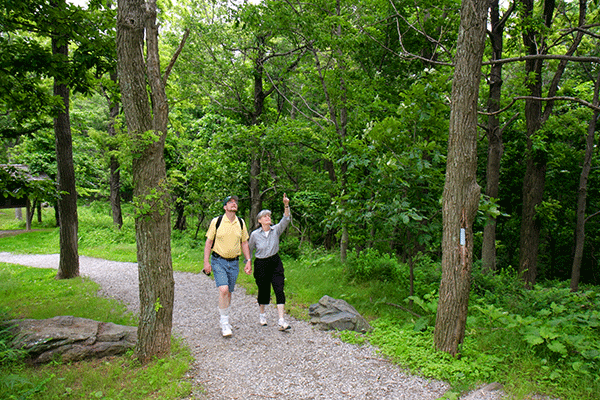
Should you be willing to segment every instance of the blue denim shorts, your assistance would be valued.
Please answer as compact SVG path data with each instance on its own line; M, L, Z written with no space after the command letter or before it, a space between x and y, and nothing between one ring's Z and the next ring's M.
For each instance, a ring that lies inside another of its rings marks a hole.
M211 264L212 270L214 274L215 282L217 287L227 285L229 288L229 292L234 292L235 286L239 272L239 260L228 261L220 257L216 257L211 255Z

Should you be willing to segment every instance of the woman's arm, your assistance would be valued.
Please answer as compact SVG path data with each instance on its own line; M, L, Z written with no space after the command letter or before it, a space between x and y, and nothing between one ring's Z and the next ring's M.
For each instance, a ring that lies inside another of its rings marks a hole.
M283 196L284 210L284 216L286 217L290 217L290 215L289 198L288 199L286 195L285 192Z

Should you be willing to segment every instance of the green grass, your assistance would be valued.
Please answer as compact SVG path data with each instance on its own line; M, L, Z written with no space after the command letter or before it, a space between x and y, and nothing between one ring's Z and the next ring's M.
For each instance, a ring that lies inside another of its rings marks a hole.
M142 367L132 357L131 352L123 356L71 363L52 363L34 368L18 363L12 363L0 366L0 398L5 399L83 399L120 399L124 400L169 399L179 399L187 397L191 392L191 383L184 378L192 359L187 349L174 340L171 355L162 359L154 361ZM10 387L5 383L11 382Z
M131 352L123 356L69 363L55 362L38 367L31 367L14 359L14 352L4 348L7 338L0 333L0 399L55 399L64 398L77 399L181 399L189 396L192 389L191 383L184 377L193 360L188 349L177 340L173 339L171 355L142 366L135 361ZM56 280L56 270L24 267L0 262L0 319L25 318L43 319L61 315L68 315L125 325L137 325L137 321L121 302L97 296L99 285L83 277L66 280ZM27 232L14 236L0 238L0 250L21 254L47 254L58 253L59 231L53 226L53 213L45 212L43 224L33 223L32 228L44 230ZM95 221L79 231L84 235L80 245L80 254L120 261L135 261L135 243L119 243L119 239L111 239L111 246L106 249L102 248L102 239L85 240L93 235L94 228L106 238L113 229L111 220L108 227L103 226L99 230L98 218L103 225L107 223L84 208L82 225L86 225L90 220ZM0 229L25 229L24 221L14 221L14 214L3 209L0 213ZM51 218L51 226L47 225Z
M39 367L30 367L13 359L0 362L0 399L55 399L59 398L140 399L177 399L190 395L191 383L184 379L192 360L189 350L174 339L170 356L142 366L133 359L131 352L123 356L96 360L67 363L55 362ZM136 320L121 302L96 296L100 286L88 279L80 278L65 280L55 280L56 270L32 268L4 263L0 263L0 310L5 319L16 318L29 318L40 319L63 315L69 315L125 325L137 325ZM4 342L0 336L0 345Z
M600 330L597 288L591 288L588 295L572 296L566 288L540 287L525 292L519 281L509 274L488 278L475 273L465 340L458 359L436 351L433 344L433 330L439 282L439 264L423 256L415 265L415 295L410 303L407 283L408 267L388 257L379 257L373 253L363 258L352 256L348 264L342 265L337 254L321 250L304 248L297 259L285 257L287 312L300 319L308 320L308 307L325 295L346 300L368 319L374 328L371 333L339 332L341 339L360 345L368 342L377 346L383 356L416 374L449 382L457 396L482 384L500 382L514 399L525 399L537 393L558 397L564 400L591 400L600 398ZM105 205L94 204L79 208L80 233L79 254L119 261L135 261L135 237L131 215L127 210L123 230L114 229ZM172 257L174 270L199 273L203 265L204 231L195 239L191 228L189 232L172 232ZM17 253L58 253L58 230L46 227L47 231L26 233L16 238L0 238L0 249ZM257 294L253 277L241 272L238 282L251 295ZM106 318L119 316L122 310L110 308L97 310ZM22 307L36 303L37 293L33 290L27 294ZM56 282L57 299L69 292L57 282ZM119 358L109 363L119 365L129 362L128 358ZM95 289L89 288L77 296L90 297ZM54 277L51 271L40 278L47 282ZM64 376L66 372L55 369L49 375ZM383 271L386 277L384 281L377 279ZM32 279L26 273L20 280ZM111 393L112 398L119 398L116 391ZM40 304L49 304L51 300L43 300ZM4 222L0 214L0 229ZM48 314L61 311L59 307ZM22 300L11 300L14 305Z
M42 319L49 318L59 315L69 315L114 323L124 325L136 325L136 321L131 314L127 312L125 306L117 301L98 297L99 285L89 279L82 277L66 280L56 280L56 270L32 268L4 263L0 263L0 294L2 306L8 308L13 318L25 318Z

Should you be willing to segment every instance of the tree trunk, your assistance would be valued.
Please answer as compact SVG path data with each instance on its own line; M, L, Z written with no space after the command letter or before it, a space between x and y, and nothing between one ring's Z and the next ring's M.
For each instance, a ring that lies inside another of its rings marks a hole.
M488 153L486 175L486 195L492 198L498 198L501 160L504 151L502 132L498 115L489 115L487 131L488 145ZM484 229L482 247L482 272L496 271L496 231L497 221L495 217L488 216ZM500 19L499 6L499 0L494 0L491 5L490 16L491 33L489 33L492 50L492 59L497 60L502 59L504 21ZM489 86L488 112L493 113L498 111L500 107L502 84L502 64L494 64L491 68Z
M542 151L535 151L532 139L542 125L542 101L530 98L525 101L526 132L527 136L526 159L526 169L522 189L523 201L520 237L519 272L527 287L531 287L535 284L537 273L537 261L541 227L540 222L536 217L536 207L542 203L545 184L545 176L547 160L547 155ZM543 59L526 60L525 67L527 74L527 86L531 97L542 98L542 79ZM539 32L533 29L526 29L523 34L523 41L529 55L543 54L547 52L544 40L539 38ZM522 0L523 6L523 20L529 19L533 14L534 4L533 0ZM551 25L553 10L553 2L548 2L544 10L543 20L547 27Z
M539 221L536 217L536 207L541 204L545 184L546 160L535 160L532 156L528 156L526 163L526 172L523 183L523 205L520 235L520 248L519 273L527 287L531 288L535 283L537 275L537 258L538 254L541 225ZM532 152L532 141L528 138L528 153Z
M340 259L343 264L346 261L347 257L347 252L349 244L349 233L347 228L344 224L344 226L342 226L342 232L340 242Z
M170 199L166 184L166 169L164 155L164 146L167 129L168 107L163 80L160 75L158 48L158 30L156 24L156 1L118 0L117 47L120 86L127 125L134 142L133 156L134 201L136 205L136 234L140 300L140 320L138 328L138 341L135 352L137 358L144 363L150 361L155 356L170 354L174 288L170 241ZM147 65L143 58L144 36L147 41ZM151 91L149 100L147 83Z
M78 235L77 196L76 191L69 109L69 89L62 78L54 77L54 95L63 99L63 109L54 117L54 124L57 164L57 176L59 197L58 204L60 247L60 255L57 279L67 279L79 276ZM53 55L63 57L66 64L68 56L68 40L60 36L52 36L52 47Z
M31 230L31 226L33 215L34 210L33 210L31 202L29 198L27 196L26 201L26 231L30 231Z
M585 237L585 217L587 197L587 186L589 174L591 170L591 164L594 151L594 138L596 127L596 123L600 114L598 111L594 111L593 117L589 123L586 142L586 147L578 191L577 202L575 237L575 247L570 286L571 291L576 292L579 284ZM599 105L600 71L596 79L593 103L596 107Z
M121 188L120 177L120 164L116 156L111 154L110 159L110 200L113 222L113 224L120 229L123 224L121 205L120 186ZM119 102L113 98L112 100L107 96L109 100L109 116L110 120L108 128L108 133L111 138L116 136L115 122L119 112ZM111 74L111 80L116 83L117 81L117 75L116 72ZM109 147L109 152L113 153L116 149L112 143Z
M175 229L180 231L184 231L185 230L187 225L186 221L185 209L185 205L183 201L177 201L176 199L175 206L175 211L177 216L176 221L174 228Z
M463 0L461 10L461 18L452 90L452 103L449 132L447 168L443 197L442 275L434 336L434 342L437 349L456 355L464 339L471 278L473 242L472 225L478 209L480 189L476 181L477 157L477 105L482 59L485 43L486 18L489 3L475 0Z
M256 218L262 207L262 199L260 191L260 186L259 175L261 171L261 164L260 155L253 152L251 157L250 186L251 207L250 210L250 218L252 229L258 228L258 223Z

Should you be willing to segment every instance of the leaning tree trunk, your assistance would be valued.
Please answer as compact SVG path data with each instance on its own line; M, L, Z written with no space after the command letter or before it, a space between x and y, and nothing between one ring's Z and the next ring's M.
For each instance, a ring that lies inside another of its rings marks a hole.
M59 197L58 204L60 246L60 255L57 279L67 279L79 276L78 235L77 196L76 191L69 109L69 89L62 79L54 78L54 95L61 97L63 104L63 109L54 117L54 124L57 164L57 176ZM68 56L68 40L64 37L56 35L52 37L52 47L53 55L63 57L66 64Z
M136 233L140 302L140 320L138 328L138 340L135 352L140 362L148 362L154 356L170 354L174 288L170 241L170 197L167 189L164 147L167 129L168 106L160 71L158 51L158 30L156 24L156 1L147 3L143 0L118 0L117 47L120 85L127 126L134 142L133 157L134 201L136 205ZM147 41L147 64L143 61L144 36ZM150 88L151 108L147 83Z
M464 339L470 287L473 256L473 235L472 226L478 209L480 189L476 181L477 157L477 103L481 71L481 65L485 43L486 22L488 2L473 0L463 0L461 10L461 18L452 91L452 103L449 132L447 168L443 197L442 277L439 292L439 298L434 336L434 342L437 349L456 355Z
M587 195L587 186L589 174L591 170L591 162L595 148L594 141L595 132L598 118L600 113L595 110L593 116L589 123L586 142L586 147L578 191L575 236L575 247L570 286L571 291L576 292L579 285L585 238L585 218ZM600 71L596 79L593 103L597 107L600 103L599 99L600 81Z

